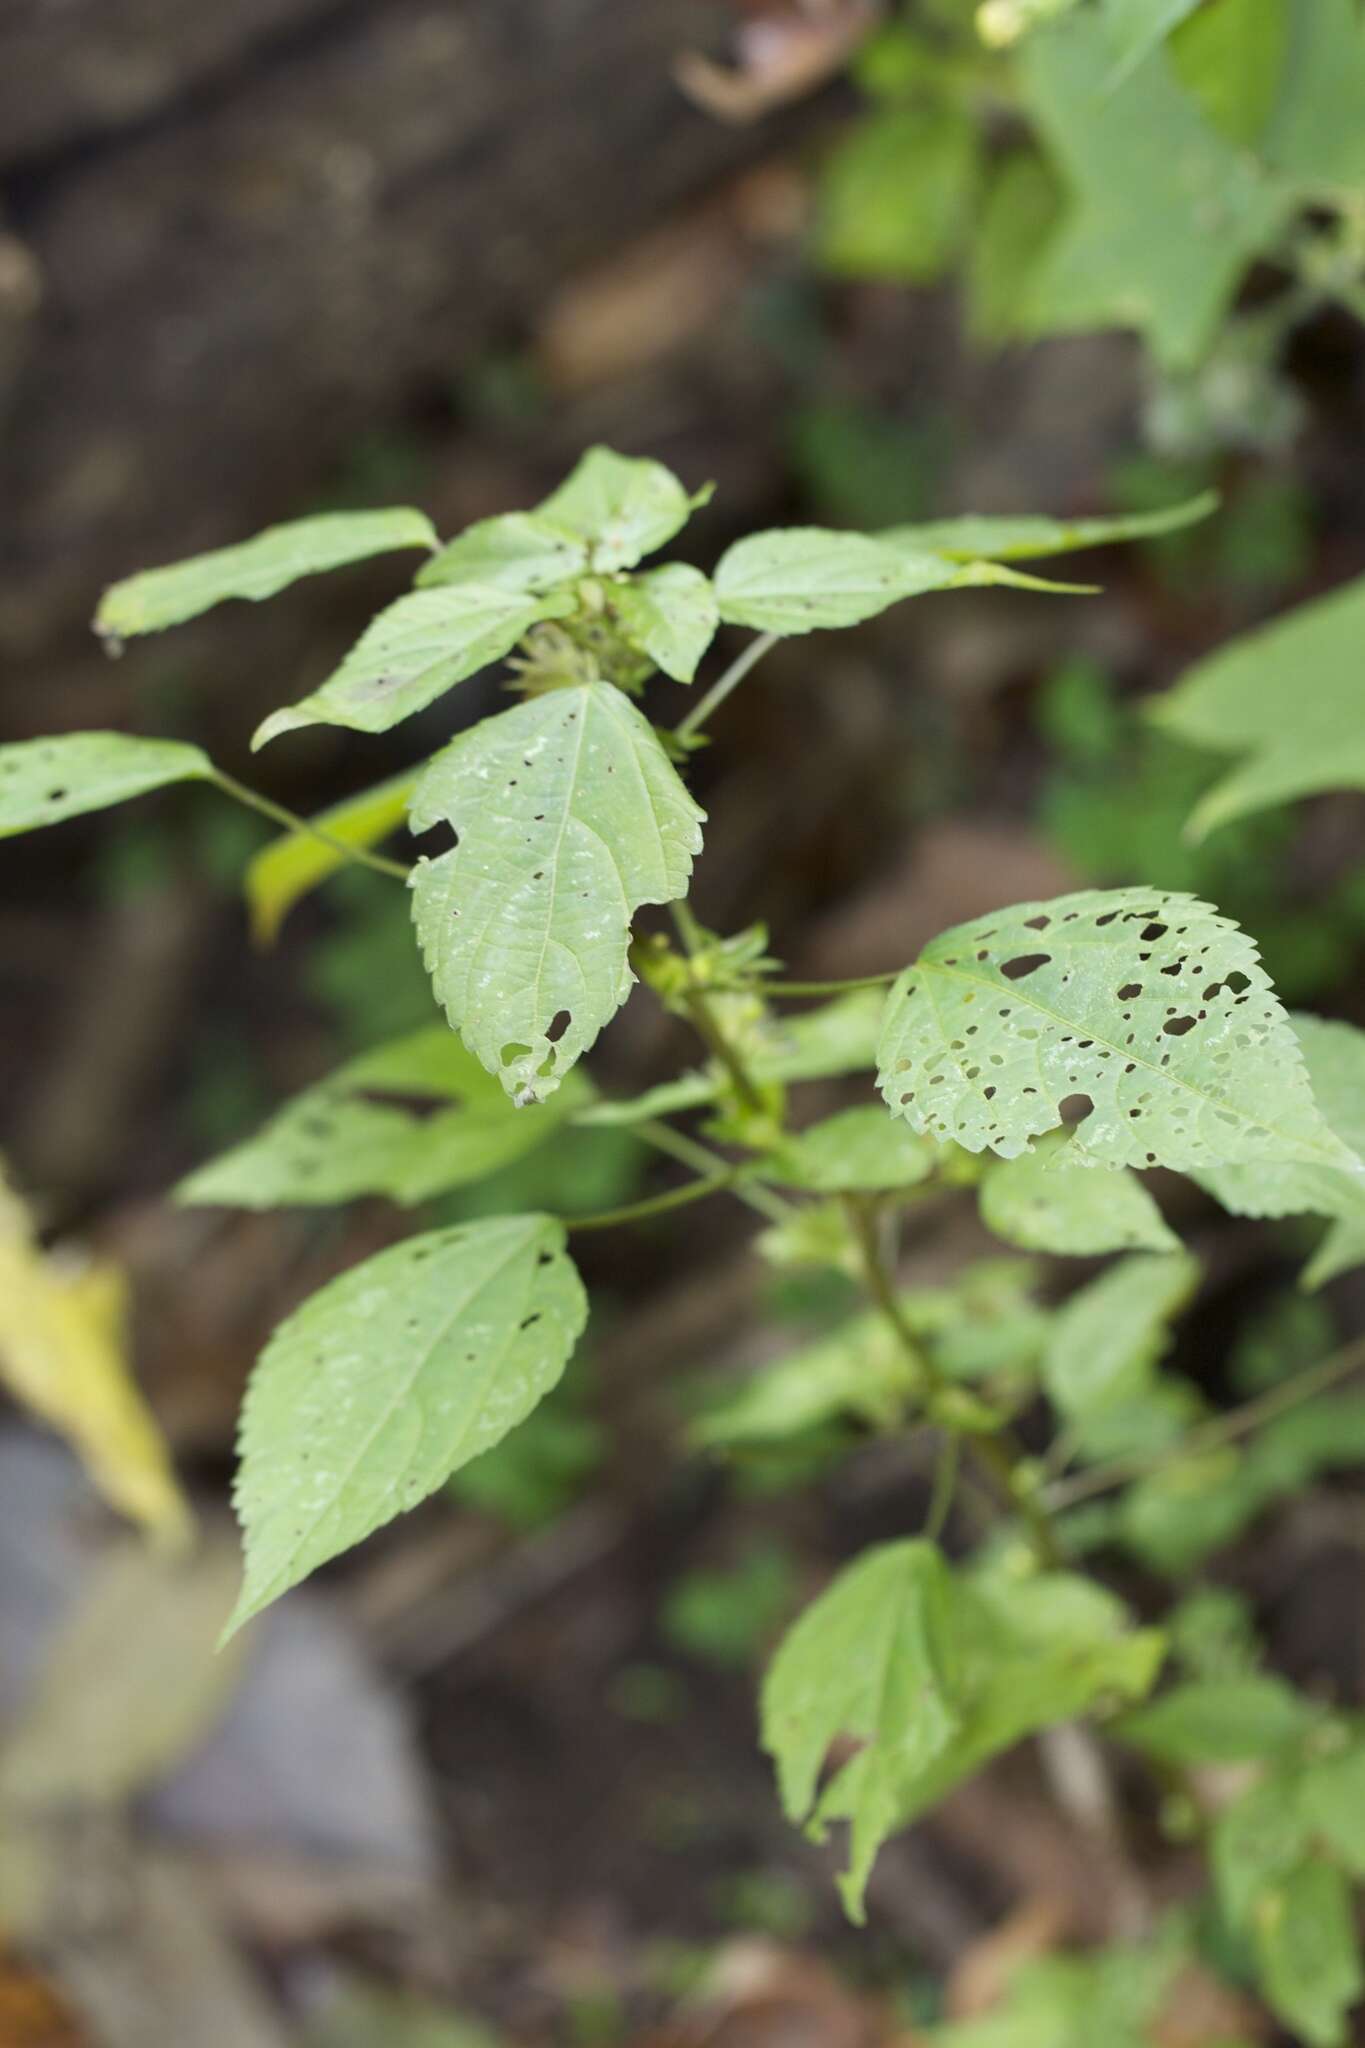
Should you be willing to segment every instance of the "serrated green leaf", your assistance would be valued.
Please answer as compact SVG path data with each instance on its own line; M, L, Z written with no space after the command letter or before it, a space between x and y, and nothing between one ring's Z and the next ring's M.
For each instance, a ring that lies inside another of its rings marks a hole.
M845 275L920 284L942 274L965 233L977 182L979 158L978 127L963 107L940 105L893 106L876 111L854 125L825 164L819 186L818 251L827 268Z
M423 566L415 580L419 588L470 584L541 596L587 572L590 551L583 537L538 513L517 512L481 520L465 530Z
M877 1850L894 1827L908 1790L949 1745L958 1727L958 1684L951 1615L952 1577L941 1554L931 1542L907 1541L872 1549L843 1571L787 1632L764 1679L761 1704L762 1743L775 1762L783 1807L792 1821L806 1821L818 1837L831 1813L851 1821L850 1862L842 1888L849 1916L861 1920L863 1891ZM863 1747L840 1768L817 1799L819 1773L831 1743L841 1735L858 1739Z
M642 904L670 902L685 892L704 814L689 795L651 726L623 693L608 683L594 682L537 696L461 734L423 773L410 818L417 832L447 821L459 837L454 850L419 862L413 874L414 915L422 952L441 1004L471 1050L518 1100L535 1101L550 1094L627 996L633 979L627 960L631 918Z
M1150 715L1161 728L1193 744L1242 757L1237 765L1208 791L1191 815L1187 829L1197 839L1232 820L1324 789L1365 789L1365 724L1359 717L1359 652L1365 629L1365 576L1228 643L1185 674L1172 690L1150 704Z
M1282 67L1278 102L1260 142L1261 154L1295 184L1302 196L1338 203L1356 201L1365 183L1365 127L1359 114L1365 99L1365 21L1355 0L1297 0L1290 13L1288 51Z
M382 732L433 703L450 688L508 653L534 623L573 611L576 601L570 592L537 597L491 585L460 584L408 594L378 615L329 679L303 699L268 716L252 738L253 751L285 732L321 723L372 733Z
M272 841L250 860L242 881L254 939L260 944L273 944L290 910L319 883L347 864L345 853L308 831L295 830ZM404 823L417 772L403 773L345 799L316 815L310 823L344 846L372 848Z
M1275 1771L1258 1781L1224 1808L1215 1821L1210 1838L1210 1862L1220 1907L1231 1928L1246 1927L1261 1895L1288 1876L1303 1854L1309 1839L1309 1825L1301 1809L1297 1778L1292 1771Z
M1126 1169L1097 1169L1068 1162L1069 1139L1061 1132L1039 1139L1031 1151L991 1166L982 1182L979 1200L982 1220L993 1234L1022 1249L1085 1256L1123 1250L1176 1251L1180 1246L1145 1187Z
M893 1112L939 1141L1016 1158L1034 1138L1062 1123L1062 1104L1081 1094L1093 1105L1072 1140L1075 1162L1198 1170L1233 1163L1301 1161L1353 1169L1360 1164L1327 1127L1313 1101L1297 1039L1248 938L1229 920L1191 896L1151 890L1080 891L1051 901L1013 906L936 938L890 990L879 1052L879 1084Z
M1253 1934L1259 1984L1272 2010L1312 2048L1347 2048L1347 2014L1365 1988L1349 1885L1341 1870L1318 1858L1301 1862L1274 1890L1261 1897L1254 1919Z
M685 564L667 564L610 590L610 602L633 645L649 656L663 672L681 682L691 683L720 623L717 602L710 580L698 570Z
M367 1195L385 1195L407 1206L486 1176L546 1142L591 1092L583 1077L575 1073L553 1105L518 1112L501 1088L447 1026L439 1024L406 1035L352 1061L292 1099L256 1135L192 1173L176 1190L178 1201L256 1209L341 1203Z
M418 1236L378 1254L324 1287L275 1330L252 1375L242 1414L235 1502L246 1542L245 1583L228 1630L233 1630L322 1564L429 1495L462 1465L503 1438L557 1381L586 1320L586 1296L564 1249L563 1227L547 1216L502 1217Z
M855 1107L830 1117L789 1139L765 1161L765 1169L783 1184L819 1193L888 1191L917 1185L932 1176L938 1163L938 1148L891 1119L879 1105Z
M1307 1824L1328 1846L1357 1880L1365 1881L1365 1732L1357 1722L1355 1739L1334 1753L1314 1759L1301 1773L1298 1789L1299 1802Z
M1303 1739L1320 1717L1319 1710L1284 1681L1266 1673L1193 1681L1175 1687L1155 1702L1123 1717L1112 1730L1120 1739L1163 1762L1183 1766L1269 1760Z
M158 631L196 616L226 600L236 598L252 601L266 600L299 579L386 552L413 548L434 549L440 544L430 521L419 511L397 508L380 511L326 514L269 528L248 541L133 576L108 588L93 621L96 632L113 641Z
M881 1430L892 1426L904 1412L918 1385L918 1375L898 1337L879 1312L868 1312L845 1323L829 1336L761 1369L705 1412L691 1427L690 1440L697 1448L729 1450L753 1444L777 1442L847 1417Z
M690 497L678 479L657 460L624 457L600 445L584 455L564 483L536 508L536 516L577 534L590 545L590 567L605 574L633 567L644 555L654 552L682 528L699 499Z
M722 620L788 636L823 628L847 628L910 596L948 587L958 580L960 569L942 556L856 533L814 528L788 528L751 535L731 546L715 571L715 590Z
M1139 1394L1169 1342L1169 1323L1191 1299L1200 1278L1199 1262L1179 1250L1173 1254L1136 1254L1119 1262L1071 1296L1055 1316L1042 1361L1042 1377L1050 1397L1063 1415L1075 1420Z
M1182 85L1192 94L1215 129L1239 145L1250 148L1261 137L1281 91L1287 53L1290 9L1288 0L1214 0L1190 13L1169 42L1170 61Z
M981 557L1003 562L1047 556L1171 533L1212 515L1220 503L1217 492L1207 491L1178 504L1155 511L1063 521L1042 516L966 516L888 529L880 538L912 545L962 562Z
M1026 101L1072 195L1068 211L1035 272L1023 325L1033 334L1121 326L1142 330L1158 360L1173 371L1193 367L1212 343L1250 260L1275 245L1293 210L1292 195L1257 160L1209 127L1157 49L1132 67L1117 90L1107 91L1115 72L1113 26L1091 10L1077 10L1054 31L1031 38L1020 54Z
M199 747L169 740L145 739L113 732L82 732L0 745L0 837L13 836L108 807L180 781L213 778L213 765Z

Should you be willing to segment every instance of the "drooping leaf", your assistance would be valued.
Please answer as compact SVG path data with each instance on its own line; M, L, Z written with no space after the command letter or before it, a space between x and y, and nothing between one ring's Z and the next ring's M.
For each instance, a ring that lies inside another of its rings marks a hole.
M1301 0L1291 8L1287 54L1281 70L1279 99L1260 143L1261 154L1295 184L1301 195L1331 203L1357 203L1365 181L1365 130L1359 114L1365 95L1365 24L1355 0Z
M1080 892L1047 902L1013 906L937 937L890 991L879 1052L879 1084L893 1112L936 1139L1015 1158L1038 1136L1062 1123L1062 1106L1080 1095L1092 1105L1072 1140L1075 1162L1198 1170L1233 1163L1300 1161L1352 1169L1358 1164L1315 1107L1295 1034L1258 961L1255 946L1229 919L1187 895L1126 889Z
M184 1548L193 1527L189 1506L177 1483L166 1443L138 1388L127 1351L128 1290L122 1271L109 1264L78 1263L42 1252L26 1210L0 1177L0 1384L43 1422L67 1438L105 1499L171 1549Z
M1217 492L1207 491L1180 503L1154 511L1064 521L1036 515L992 516L971 515L889 529L879 538L908 544L961 561L983 558L1005 562L1053 555L1171 533L1212 515L1219 503Z
M537 696L459 736L423 773L410 812L416 832L448 821L459 837L454 850L419 862L413 878L415 920L423 954L441 1004L471 1050L522 1101L549 1095L627 996L633 978L626 959L631 919L641 904L670 902L685 891L703 819L647 720L615 686L594 682Z
M494 585L459 583L406 595L377 616L329 679L299 702L274 712L259 726L251 744L256 750L282 733L320 723L373 733L383 732L434 702L450 688L502 656L538 621L566 615L576 604L571 592L536 596Z
M1025 323L1035 333L1121 326L1141 329L1158 360L1170 370L1189 369L1208 350L1248 263L1276 242L1292 211L1292 194L1254 159L1209 126L1158 50L1133 66L1117 90L1105 93L1116 69L1110 26L1096 12L1081 8L1052 32L1029 39L1020 56L1027 105L1071 192L1070 208L1035 272Z
M1302 1739L1320 1718L1320 1710L1283 1680L1267 1674L1191 1681L1177 1686L1153 1703L1124 1716L1113 1731L1124 1741L1163 1762L1183 1767L1271 1759Z
M247 541L134 576L110 587L103 596L94 623L96 632L114 641L181 623L232 597L254 601L266 599L303 577L390 551L439 547L438 537L425 514L405 507L379 511L325 514L269 528Z
M1248 1788L1219 1813L1210 1835L1210 1861L1219 1903L1230 1926L1239 1929L1247 1925L1264 1893L1287 1877L1300 1860L1309 1844L1310 1826L1301 1804L1297 1774L1291 1769L1273 1770Z
M432 1493L462 1465L504 1437L558 1380L586 1318L586 1299L555 1219L535 1215L492 1219L408 1239L353 1268L315 1294L276 1330L255 1368L243 1407L236 1502L246 1548L245 1583L229 1629L234 1629L322 1564Z
M1260 1899L1252 1927L1259 1984L1273 2010L1309 2048L1345 2048L1349 2040L1348 2013L1365 1988L1349 1882L1337 1866L1317 1857L1303 1860L1281 1883Z
M941 1554L931 1542L907 1541L872 1549L843 1571L786 1634L764 1680L761 1708L763 1746L775 1760L784 1811L820 1837L831 1814L851 1821L850 1862L841 1886L850 1917L861 1921L863 1895L874 1858L914 1785L951 1742L959 1724L959 1680L953 1643L951 1574ZM820 1771L830 1744L843 1735L862 1744L816 1797Z
M1180 1251L1170 1254L1136 1254L1119 1262L1071 1296L1055 1316L1042 1361L1043 1381L1056 1407L1068 1418L1082 1418L1140 1392L1169 1342L1169 1324L1192 1297L1201 1275L1198 1261Z
M812 528L791 528L751 535L732 545L716 568L714 584L722 620L784 635L851 626L910 596L952 585L960 570L943 556L856 533Z
M1174 1251L1180 1247L1147 1189L1126 1169L1097 1169L1069 1162L1067 1137L1058 1132L1038 1140L1031 1151L991 1166L981 1183L980 1206L982 1220L993 1234L1022 1249L1085 1256L1123 1250Z
M516 512L479 521L443 547L421 570L415 580L419 588L467 584L542 596L587 572L589 550L583 537L536 513Z
M559 487L536 508L536 517L576 534L589 544L591 569L604 574L631 568L644 556L660 548L682 528L701 497L690 497L678 479L657 460L624 457L600 445L589 450Z
M297 1095L254 1136L192 1173L176 1190L179 1201L258 1209L338 1203L377 1193L409 1205L486 1176L543 1144L591 1094L586 1079L575 1073L552 1105L518 1112L501 1087L443 1023L408 1034L345 1064L330 1077Z
M212 763L198 747L175 741L140 738L113 732L83 732L0 745L0 837L12 836L107 807L176 782L213 777Z
M1230 642L1186 673L1175 687L1150 705L1150 715L1163 729L1193 744L1242 758L1197 804L1186 829L1196 837L1250 813L1327 789L1365 789L1365 724L1359 717L1359 652L1365 629L1365 580L1364 576Z
M347 864L345 853L311 832L296 830L276 838L251 859L242 881L254 937L259 945L273 944L290 910L319 883ZM345 799L317 815L309 822L342 846L371 848L403 824L417 773L406 772Z
M940 275L953 256L967 228L978 176L979 150L977 125L963 108L946 104L890 106L870 114L854 125L825 164L819 187L818 249L825 266L844 275L920 284Z
M848 1417L874 1428L889 1428L903 1414L918 1385L918 1375L898 1337L878 1311L851 1319L826 1337L755 1372L737 1388L707 1408L690 1430L691 1442L699 1448L730 1450L756 1443L778 1442Z
M696 569L684 564L665 564L611 590L610 601L633 644L650 657L662 671L680 682L691 683L720 623L717 601L709 579Z
M789 1139L772 1155L768 1165L781 1183L819 1193L887 1191L916 1185L931 1177L939 1160L936 1146L891 1119L879 1105L855 1107L828 1118Z

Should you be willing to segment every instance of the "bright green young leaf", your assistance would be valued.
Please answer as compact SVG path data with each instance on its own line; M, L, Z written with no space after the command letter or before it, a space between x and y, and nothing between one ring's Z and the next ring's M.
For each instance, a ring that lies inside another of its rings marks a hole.
M593 447L581 459L564 483L537 507L535 517L576 534L590 545L590 567L603 575L631 568L645 555L654 552L678 532L707 493L690 497L676 477L656 460L624 457L604 447Z
M1035 269L1056 226L1063 198L1058 182L1042 157L1029 147L1012 150L992 170L966 255L964 274L970 339L984 347L998 347L1017 331Z
M1305 1819L1313 1834L1325 1842L1356 1879L1365 1882L1365 1729L1357 1722L1354 1736L1346 1746L1313 1760L1302 1772L1299 1783L1299 1800Z
M454 1471L505 1436L556 1383L586 1320L586 1300L557 1221L541 1215L497 1218L407 1239L352 1269L311 1297L276 1330L254 1370L243 1409L235 1500L247 1550L245 1583L229 1628L236 1628L309 1573L435 1491Z
M415 581L419 588L470 584L541 596L587 572L589 550L583 537L535 513L516 512L479 521L442 548L420 571Z
M820 185L817 239L821 258L832 271L851 276L920 284L939 276L952 258L967 228L978 175L979 148L977 124L963 107L918 105L888 107L866 116L852 128L825 165Z
M1248 148L1259 141L1282 88L1288 45L1290 0L1212 0L1187 17L1170 41L1169 56L1180 83L1194 96L1212 126L1235 143Z
M1192 813L1187 830L1199 839L1218 826L1261 809L1329 789L1365 789L1365 723L1359 716L1360 649L1365 631L1365 580L1364 576L1226 644L1185 674L1174 688L1150 705L1150 715L1163 729L1192 744L1241 757L1236 765L1206 794Z
M959 1725L958 1686L952 1619L953 1580L941 1553L930 1542L905 1541L872 1549L843 1571L787 1632L764 1679L761 1708L763 1746L775 1760L784 1811L820 1839L830 1816L851 1821L850 1868L840 1884L849 1916L861 1922L863 1893L878 1848L898 1823L898 1814L920 1777L950 1745ZM817 1796L820 1772L830 1745L840 1736L855 1738L861 1745Z
M1275 244L1292 211L1292 196L1249 155L1207 125L1194 101L1180 88L1159 50L1133 67L1118 90L1105 94L1115 69L1111 27L1095 11L1078 9L1054 31L1031 38L1020 54L1026 101L1072 195L1068 212L1037 268L1026 323L1035 334L1119 326L1139 328L1163 366L1175 370L1193 367L1211 344L1250 260Z
M1347 1879L1338 1867L1315 1857L1301 1862L1280 1885L1260 1899L1252 1928L1260 1989L1279 2018L1310 2048L1346 2048L1349 2040L1348 2013L1365 1989L1355 1918Z
M259 945L273 944L290 910L319 883L347 864L345 853L310 832L296 830L276 838L251 859L242 881L254 937ZM342 846L372 848L405 822L408 803L416 781L416 772L406 772L345 799L318 814L309 822Z
M983 1179L980 1195L981 1219L993 1234L1022 1249L1085 1256L1123 1250L1176 1251L1180 1246L1144 1185L1126 1169L1100 1169L1068 1162L1069 1139L1058 1132L1038 1140L1031 1151L993 1165Z
M82 732L0 745L0 837L13 836L105 808L179 781L213 778L213 764L198 747L170 740L146 739L113 732Z
M401 508L380 511L326 514L269 528L250 540L159 569L142 572L110 587L103 596L93 625L97 633L113 641L160 630L189 619L228 599L265 600L303 577L386 552L413 548L434 549L440 544L428 518L418 511Z
M284 732L320 723L372 733L383 732L431 704L453 686L504 655L537 621L565 615L576 607L571 592L538 597L492 585L458 584L408 594L379 614L326 682L299 702L272 713L258 728L251 745L256 750Z
M1291 1770L1272 1771L1241 1794L1217 1816L1210 1836L1210 1860L1219 1903L1229 1925L1237 1930L1247 1926L1262 1894L1287 1877L1309 1846L1310 1826L1302 1811L1296 1774Z
M1283 1680L1268 1674L1193 1681L1177 1686L1155 1702L1125 1716L1113 1729L1125 1742L1162 1762L1184 1766L1269 1760L1303 1739L1320 1717L1318 1709Z
M849 627L912 595L948 587L958 579L959 569L940 555L896 545L866 535L815 528L791 528L751 535L734 544L723 556L714 576L721 619L782 635L802 634L815 629Z
M1180 503L1154 511L1064 521L1036 515L966 516L888 529L879 539L907 544L960 561L982 558L1003 562L1055 555L1114 543L1164 535L1209 517L1219 506L1218 493L1207 491Z
M1200 4L1200 0L1100 0L1100 8L1112 66L1106 80L1106 91L1113 91L1124 78L1154 52L1170 32Z
M1248 938L1230 920L1188 895L1128 889L1079 893L1005 909L937 937L890 990L879 1052L879 1084L893 1112L937 1140L1013 1158L1063 1120L1062 1105L1083 1095L1092 1106L1073 1139L1073 1157L1100 1165L1197 1169L1236 1163L1296 1161L1352 1168L1358 1164L1316 1109L1295 1035Z
M1078 1419L1139 1394L1169 1342L1169 1324L1191 1299L1201 1275L1198 1261L1181 1251L1170 1254L1136 1254L1119 1262L1071 1296L1055 1316L1042 1361L1043 1381L1054 1404L1067 1418Z
M725 1450L780 1441L846 1418L880 1429L890 1428L904 1413L918 1386L918 1376L899 1338L877 1311L848 1320L831 1334L788 1357L763 1367L705 1412L691 1428L691 1442L699 1448Z
M932 1176L938 1162L937 1147L891 1119L879 1104L854 1107L824 1120L785 1142L767 1163L775 1178L787 1185L819 1193L888 1191L917 1185Z
M551 1093L625 999L633 979L627 960L631 919L642 904L670 902L685 892L704 814L689 796L653 729L627 697L609 683L596 682L540 694L462 734L423 772L410 813L415 832L448 821L459 838L455 849L418 863L413 879L415 921L424 958L443 1007L470 1049L519 1101L536 1101Z
M1290 11L1288 50L1282 70L1278 103L1260 143L1261 154L1292 180L1302 196L1332 203L1358 203L1365 181L1365 127L1360 118L1365 98L1365 23L1356 0L1296 0Z
M179 1201L256 1209L333 1204L379 1193L407 1205L486 1176L544 1143L591 1092L582 1077L575 1074L553 1105L518 1112L499 1085L445 1024L414 1032L353 1060L291 1100L253 1137L192 1173L176 1190Z
M665 673L679 681L690 684L720 622L717 601L709 579L698 570L685 564L669 564L643 573L610 591L610 602L631 641Z

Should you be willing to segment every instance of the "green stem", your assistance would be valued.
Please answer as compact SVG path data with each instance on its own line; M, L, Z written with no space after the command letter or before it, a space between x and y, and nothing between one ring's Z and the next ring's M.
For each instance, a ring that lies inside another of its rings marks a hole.
M632 1223L671 1211L734 1187L739 1169L730 1169L723 1173L688 1182L679 1187L634 1203L580 1217L572 1217L561 1219L569 1232L595 1231Z
M706 995L700 989L690 988L682 996L682 1003L695 1030L711 1054L725 1070L741 1102L750 1113L762 1114L766 1106L759 1090L737 1050L726 1036Z
M1216 1450L1343 1381L1365 1366L1365 1337L1347 1345L1316 1366L1231 1411L1193 1429L1177 1443L1150 1454L1115 1460L1045 1489L1043 1499L1051 1514L1172 1464Z
M405 865L339 839L320 827L236 780L215 766L210 779L221 792L293 833L302 833L322 843L345 860L397 878L407 883L410 870Z
M936 1461L930 1503L923 1533L927 1541L937 1543L943 1533L952 1507L961 1465L961 1436L958 1432L946 1431Z
M675 730L674 739L683 743L699 732L712 713L719 708L738 685L777 642L781 636L773 633L764 633L757 636L730 665L693 708Z
M672 1158L705 1174L721 1177L729 1170L721 1155L660 1120L651 1119L634 1126L636 1136ZM732 1189L738 1198L771 1222L784 1223L793 1214L793 1206L774 1192L758 1183L737 1182Z
M764 980L758 985L761 993L796 998L832 996L887 985L896 980L901 970L891 970L867 976L830 981Z

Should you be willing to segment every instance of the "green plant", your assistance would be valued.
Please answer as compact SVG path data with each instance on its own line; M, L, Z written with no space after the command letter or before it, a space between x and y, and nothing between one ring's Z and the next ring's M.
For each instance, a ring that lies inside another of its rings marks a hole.
M704 1197L739 1199L762 1217L761 1255L858 1283L865 1305L743 1386L713 1389L690 1425L693 1445L715 1457L841 1445L869 1431L932 1449L936 1474L924 1529L857 1557L805 1610L776 1651L763 1686L762 1725L788 1813L816 1833L848 1821L847 1909L858 1919L878 1847L983 1763L1033 1731L1085 1716L1155 1765L1176 1826L1209 1823L1219 1911L1265 1996L1310 2042L1340 2042L1359 1977L1346 1899L1363 1854L1343 1799L1365 1768L1365 1728L1255 1669L1246 1630L1217 1610L1219 1658L1192 1665L1199 1610L1178 1601L1168 1628L1142 1624L1082 1563L1099 1542L1125 1548L1177 1583L1267 1501L1365 1450L1365 1402L1338 1389L1365 1357L1359 1344L1321 1354L1319 1323L1286 1319L1247 1403L1223 1412L1163 1359L1200 1279L1141 1176L1158 1166L1192 1177L1235 1213L1308 1213L1332 1220L1313 1275L1365 1257L1365 1035L1284 1011L1245 932L1198 898L1143 882L1006 908L940 935L910 965L853 985L785 981L760 926L723 938L700 927L684 899L705 819L684 777L708 721L780 637L851 625L927 591L1005 583L1049 590L1014 562L1179 526L1210 504L1109 521L958 519L879 535L788 529L739 540L709 576L681 562L640 569L699 502L662 466L595 449L539 508L484 521L443 546L419 513L331 514L115 587L99 607L98 630L120 640L388 547L425 550L416 589L380 614L329 679L262 725L255 744L312 722L383 732L503 655L520 701L462 732L412 774L305 823L221 773L197 747L105 732L0 748L0 831L18 833L179 781L210 782L288 827L247 873L254 919L274 930L300 892L351 861L405 884L442 1020L357 1056L181 1187L181 1200L265 1207L381 1196L414 1207L517 1164L566 1129L614 1129L687 1169L691 1177L604 1213L496 1214L419 1229L342 1274L287 1317L259 1359L245 1405L237 1495L247 1570L232 1628L505 1439L557 1384L588 1315L568 1237L654 1218ZM1216 666L1167 700L1208 737L1290 754L1224 789L1222 815L1355 769L1293 733L1263 731L1280 643L1272 638L1219 658L1243 667L1228 710ZM1026 1253L1119 1257L1054 1309L1031 1258L986 1259L933 1289L898 1284L896 1226L921 1203L973 1199L990 1231ZM628 1101L603 1096L578 1062L638 976L698 1036L705 1063ZM1135 2030L1188 1928L1153 1945L1030 1980L1019 1996L1076 2015L1112 1998L1115 2032ZM768 1565L744 1588L692 1580L670 1608L674 1638L737 1656L784 1597ZM656 670L690 684L721 624L756 632L673 730L659 730L640 706ZM802 1082L875 1070L882 1095L803 1128L790 1109ZM942 1540L967 1496L993 1503L997 1529L956 1562ZM374 850L406 810L411 829L456 835L411 865ZM1188 1674L1149 1702L1172 1642ZM1232 1797L1206 1765L1254 1766ZM672 905L676 935L635 920L655 904ZM1285 1377L1279 1351L1308 1343L1312 1362ZM595 1451L579 1434L570 1450L570 1488ZM821 1780L832 1743L856 1743ZM1276 630L1319 632L1316 612Z

